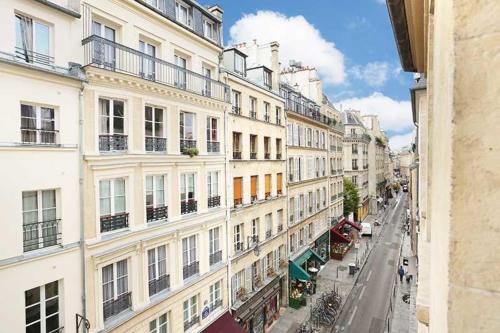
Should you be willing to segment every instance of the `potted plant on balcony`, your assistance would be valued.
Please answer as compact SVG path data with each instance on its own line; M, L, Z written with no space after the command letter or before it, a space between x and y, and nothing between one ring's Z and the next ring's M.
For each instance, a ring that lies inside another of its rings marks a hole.
M197 156L199 153L199 152L198 148L192 147L188 148L185 148L184 151L185 154L190 156L192 158L193 156Z
M287 264L286 260L284 259L280 259L279 263L279 267L281 268L285 268Z
M262 280L260 276L256 276L255 279L255 285L260 288L262 285Z
M275 277L277 274L274 269L273 267L269 267L268 272L268 276L271 277Z
M246 288L242 287L238 290L237 295L239 299L240 299L244 302L248 299L247 292Z

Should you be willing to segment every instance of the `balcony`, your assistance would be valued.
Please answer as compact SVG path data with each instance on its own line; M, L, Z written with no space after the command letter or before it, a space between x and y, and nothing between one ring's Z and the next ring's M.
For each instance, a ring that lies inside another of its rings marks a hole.
M242 159L242 155L241 151L233 151L233 159L237 159L240 160Z
M358 170L358 166L352 166L352 170Z
M270 121L270 116L268 115L264 115L264 121L269 123Z
M192 199L185 201L181 201L181 215L197 212L197 201Z
M208 201L208 208L220 207L220 196L212 196L214 197L209 197L207 201Z
M281 153L277 153L276 156L276 160L281 160L282 158L282 154Z
M114 299L104 302L103 307L103 315L105 320L126 310L131 307L131 292L128 292L121 295Z
M292 173L289 173L289 181L292 182L294 181L294 177Z
M340 174L344 173L343 172L343 169L337 169L337 173Z
M330 152L332 152L336 151L336 146L332 145L330 145Z
M23 248L24 252L26 252L57 245L61 244L62 234L60 230L60 218L55 220L45 221L36 223L24 224L23 227Z
M363 168L364 169L368 169L368 165L364 165Z
M251 203L255 203L253 202L257 201L257 195L251 195Z
M222 299L216 299L214 303L210 304L210 312L212 312L218 308L222 306Z
M241 115L241 107L237 106L234 106L233 104L231 111L232 109L232 113L239 115Z
M337 150L338 152L342 152L343 148L342 146L337 146Z
M152 222L162 220L166 220L168 217L168 206L162 206L158 207L148 207L146 208L146 212L147 222Z
M188 154L187 150L191 148L196 148L197 141L196 140L186 139L180 139L180 150L182 154L187 155L189 155Z
M219 153L220 151L220 142L212 141L207 141L207 152L210 153Z
M199 322L199 317L198 315L194 315L190 320L186 321L184 321L184 331L186 331L188 330L192 327L198 324Z
M250 159L257 159L257 152L250 152Z
M278 189L277 190L277 195L282 195L282 189L280 188Z
M244 251L244 243L242 242L236 242L234 245L234 249L235 253L241 252Z
M265 153L264 155L264 159L269 160L270 159L270 155L272 154L268 153Z
M185 266L183 266L183 279L186 279L194 275L199 273L199 261L195 261Z
M167 148L167 140L166 138L156 137L145 137L145 148L147 152L166 152Z
M352 154L358 154L358 150L352 150Z
M282 231L283 231L283 225L281 224L277 226L277 231L278 233Z
M95 35L86 38L81 42L84 47L85 66L91 66L107 70L126 74L164 85L172 87L220 101L225 102L229 102L229 87L223 83L157 58L120 44Z
M166 290L170 288L170 275L163 275L157 279L149 281L148 285L149 291L149 296L155 295L156 294L164 290Z
M128 227L128 218L129 214L127 213L120 213L113 215L101 216L100 220L101 232L101 233L116 230L123 229Z
M209 264L212 265L213 265L222 261L222 250L220 250L209 254Z
M271 230L267 230L265 236L266 234L266 239L267 239L271 238L272 234L272 231Z
M40 145L53 145L57 143L57 139L58 131L56 130L37 129L33 128L21 128L21 139L23 144Z
M250 114L250 118L255 119L257 118L257 113L254 111L250 111L249 116Z
M331 175L335 175L336 174L336 170L332 169L331 169L330 173L331 171Z
M335 201L337 197L337 195L331 195L331 202Z
M128 148L127 139L128 139L127 135L117 134L113 134L115 135L99 135L99 148L100 152L121 151L126 151Z

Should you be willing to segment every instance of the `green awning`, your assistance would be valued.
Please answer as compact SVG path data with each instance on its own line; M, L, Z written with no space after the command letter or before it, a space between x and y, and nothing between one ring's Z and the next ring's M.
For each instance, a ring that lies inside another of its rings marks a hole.
M318 262L322 265L323 265L326 263L316 252L311 249L308 249L301 255L296 259L293 262L299 266L303 264L306 261L310 259L312 259Z
M289 279L292 280L310 280L310 277L308 273L299 265L292 261L289 261Z
M326 232L315 241L316 244L322 243L329 242L329 231Z
M312 258L314 259L322 265L325 265L326 263L326 262L319 254L314 251L315 250L310 249L309 252L310 250L312 254L311 257Z

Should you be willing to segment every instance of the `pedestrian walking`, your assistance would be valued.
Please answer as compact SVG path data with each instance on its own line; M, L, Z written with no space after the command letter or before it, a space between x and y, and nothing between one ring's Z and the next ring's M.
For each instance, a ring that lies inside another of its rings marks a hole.
M401 265L398 271L398 273L400 277L400 281L402 284L403 278L403 277L405 274L405 272L403 266Z

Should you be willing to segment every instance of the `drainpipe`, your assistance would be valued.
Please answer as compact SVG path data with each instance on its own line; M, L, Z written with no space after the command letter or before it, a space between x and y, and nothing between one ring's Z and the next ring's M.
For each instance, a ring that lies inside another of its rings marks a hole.
M86 317L86 282L85 275L86 277L85 262L85 248L84 225L84 180L83 157L83 148L84 136L83 132L84 126L84 120L83 116L84 108L84 96L83 94L84 88L83 84L80 89L79 96L79 141L78 145L79 149L79 196L80 212L79 216L80 220L80 240L81 262L82 295L82 314L85 319ZM86 326L83 322L81 326L83 333L87 332Z

